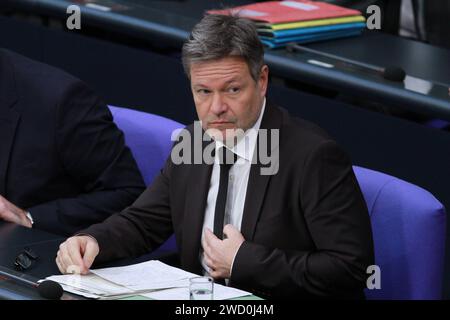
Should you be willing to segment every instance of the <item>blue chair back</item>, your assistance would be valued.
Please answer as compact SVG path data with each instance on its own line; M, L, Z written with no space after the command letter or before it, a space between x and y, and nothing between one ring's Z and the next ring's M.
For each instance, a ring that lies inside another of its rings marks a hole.
M111 112L115 123L124 133L126 145L129 147L135 159L147 186L151 184L156 175L159 173L170 153L172 145L171 136L173 131L185 126L173 120L156 115L125 108L109 106ZM171 236L162 246L152 253L152 257L167 253L177 249L175 237Z
M359 167L354 167L354 171L366 201L371 219L375 253L375 262L381 271L381 290L374 289L365 291L367 299L441 299L445 250L446 226L446 215L443 205L429 192L417 186L383 173Z
M185 126L172 120L156 115L148 113L120 107L108 106L118 127L124 132L126 144L131 150L147 186L150 185L154 178L160 171L170 153L172 144L171 137L173 131Z

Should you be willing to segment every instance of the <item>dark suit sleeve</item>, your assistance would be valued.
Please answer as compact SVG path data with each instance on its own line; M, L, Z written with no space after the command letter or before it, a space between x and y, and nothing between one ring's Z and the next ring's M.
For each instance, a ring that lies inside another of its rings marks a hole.
M231 280L236 284L249 288L256 292L271 293L280 296L291 296L302 292L318 296L350 296L356 292L360 293L365 284L367 266L373 264L373 245L368 211L355 177L349 159L339 147L331 140L323 143L313 151L305 162L298 196L308 229L315 245L315 250L307 251L284 250L266 247L249 241L244 242L237 253L233 267Z
M76 185L79 192L72 197L59 199L27 208L32 215L37 228L59 234L69 235L92 224L102 221L113 213L118 212L128 206L143 192L145 185L130 150L125 146L123 133L118 129L112 120L112 116L106 105L91 91L81 82L73 82L62 95L55 114L55 143L57 156L64 174Z
M172 163L169 158L166 162L165 166L159 175L155 179L151 186L145 190L139 198L132 205L121 212L110 217L102 223L94 225L87 229L82 231L81 233L93 236L99 243L100 251L95 263L99 263L117 259L135 257L148 253L157 248L173 234L173 231L170 206L170 199L169 190L170 174Z

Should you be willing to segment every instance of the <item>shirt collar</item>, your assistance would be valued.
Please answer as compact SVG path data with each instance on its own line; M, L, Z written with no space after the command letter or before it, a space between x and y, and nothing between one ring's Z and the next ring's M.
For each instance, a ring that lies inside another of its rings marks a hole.
M266 104L266 99L264 96L263 104L258 118L254 125L249 129L245 132L244 136L240 139L234 147L230 148L226 146L229 149L233 152L238 155L239 158L242 158L250 162L251 162L256 144L258 133L260 127ZM217 141L216 146L216 151L221 147L225 146L224 145L222 141Z

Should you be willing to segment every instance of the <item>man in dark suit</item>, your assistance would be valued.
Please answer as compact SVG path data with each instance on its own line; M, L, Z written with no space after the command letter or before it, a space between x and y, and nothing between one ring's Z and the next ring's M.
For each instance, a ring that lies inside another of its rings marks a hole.
M124 144L123 134L115 125L107 107L85 84L62 71L27 58L7 50L0 49L0 219L62 235L70 235L92 224L101 222L113 213L122 210L133 202L145 188L143 180L130 151Z
M245 289L263 297L290 298L317 297L362 298L366 279L366 268L373 263L373 248L370 222L366 206L348 158L332 139L316 126L303 120L292 118L286 111L266 101L265 97L268 83L268 69L263 60L263 48L251 21L234 17L210 15L197 24L183 48L183 62L188 76L201 125L194 124L181 133L164 168L151 187L144 192L131 207L99 224L90 227L61 245L55 262L63 273L75 270L86 273L94 261L98 262L139 255L155 249L174 232L176 236L182 268L195 273L207 273L219 281L225 280L229 285ZM198 142L205 130L206 138ZM214 141L208 144L208 136Z
M434 45L443 47L450 48L450 26L448 19L450 12L450 2L447 0L436 0L432 1L422 0L398 0L394 1L390 0L326 0L329 2L359 10L364 14L369 6L376 5L380 7L381 11L381 27L382 31L396 35L414 39Z

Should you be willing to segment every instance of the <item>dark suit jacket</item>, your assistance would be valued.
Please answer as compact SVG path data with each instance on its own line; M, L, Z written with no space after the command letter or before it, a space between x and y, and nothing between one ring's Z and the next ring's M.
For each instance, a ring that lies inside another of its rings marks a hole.
M349 158L322 130L308 122L290 117L286 111L268 104L262 119L261 129L280 129L279 156L279 172L274 175L260 175L261 163L253 164L250 173L241 228L245 240L236 256L229 285L249 290L258 295L280 298L325 297L363 297L367 266L373 264L373 246L368 210L353 172ZM200 274L199 250L201 246L201 232L212 166L204 164L184 164L174 165L169 157L165 166L151 187L144 192L131 207L99 224L83 231L97 238L100 248L98 262L139 255L154 249L175 232L183 269Z
M106 106L84 83L57 69L28 59L12 52L0 48L0 194L19 207L29 210L35 222L33 227L59 234L69 235L92 224L102 221L107 217L131 204L145 188L143 180L130 151L124 144L123 134L112 121L112 116Z

